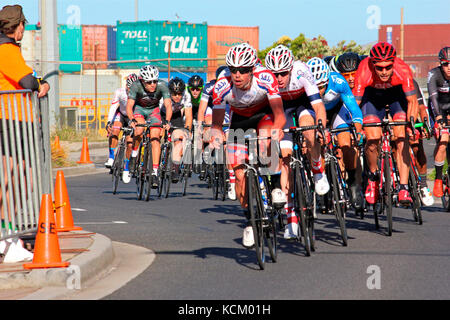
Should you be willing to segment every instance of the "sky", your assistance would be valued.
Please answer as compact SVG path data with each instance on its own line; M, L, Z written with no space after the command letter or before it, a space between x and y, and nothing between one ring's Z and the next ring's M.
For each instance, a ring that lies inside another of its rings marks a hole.
M353 40L362 45L377 41L378 37L377 25L400 24L400 11L404 7L404 24L450 23L450 0L258 0L227 0L223 1L211 0L173 0L167 1L139 0L138 20L155 20L186 21L194 23L206 22L211 25L259 26L259 50L264 49L284 35L294 38L303 33L308 39L323 35L331 46L342 40ZM96 24L115 25L117 21L135 21L135 0L57 0L58 24ZM39 22L39 0L1 0L0 4L19 4L23 6L25 15L30 25ZM449 35L441 35L449 38Z

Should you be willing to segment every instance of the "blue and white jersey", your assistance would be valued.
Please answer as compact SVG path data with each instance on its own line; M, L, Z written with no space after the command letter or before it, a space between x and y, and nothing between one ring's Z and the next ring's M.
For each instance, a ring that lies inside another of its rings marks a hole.
M326 110L329 111L337 107L342 100L343 104L343 108L345 108L350 112L353 122L360 123L362 124L363 120L362 112L358 105L350 88L347 82L344 77L340 74L335 72L330 72L329 80L326 91L322 97L322 100L325 105ZM337 109L336 112L340 112Z
M215 78L214 80L212 80L206 84L205 85L202 92L201 100L208 102L208 107L212 107L213 106L213 102L212 97L214 86L216 82Z

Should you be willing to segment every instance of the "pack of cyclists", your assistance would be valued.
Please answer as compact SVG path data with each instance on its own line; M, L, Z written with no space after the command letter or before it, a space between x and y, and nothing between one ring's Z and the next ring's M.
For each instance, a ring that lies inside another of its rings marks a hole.
M126 78L126 88L117 90L110 109L107 127L110 143L108 160L104 165L110 168L114 160L120 128L127 125L135 130L128 139L122 181L130 183L144 129L136 124L152 124L150 135L153 168L152 175L158 175L161 138L166 130L172 131L174 173L171 181L177 183L180 159L185 151L183 141L194 140L193 172L200 175L204 174L205 154L225 144L228 198L239 201L245 217L250 220L248 197L245 175L247 162L251 160L250 147L235 133L242 132L266 139L261 148L275 151L274 145L279 145L280 157L271 157L271 203L280 206L287 222L284 227L284 238L291 239L298 237L299 223L294 207L291 159L294 149L299 147L308 155L314 189L318 200L330 191L329 179L326 174L322 146L330 140L329 130L344 128L349 130L339 132L334 139L341 165L350 192L350 201L356 213L363 210L366 204L375 205L379 200L380 166L378 162L382 135L382 128L365 124L381 123L386 117L393 121L412 124L392 126L393 140L393 156L396 160L399 178L398 202L404 206L412 206L412 200L409 179L410 164L413 156L418 170L421 201L426 206L433 205L434 199L427 185L427 165L422 139L434 135L436 142L434 157L436 176L433 191L435 197L443 197L443 167L450 154L446 152L449 139L447 121L450 117L450 47L443 47L438 56L440 65L429 72L428 81L429 100L426 102L409 66L397 56L395 48L390 43L380 42L372 47L368 57L349 52L333 57L314 57L304 62L296 59L288 47L279 45L268 52L263 67L255 49L245 42L231 47L226 56L226 65L218 68L215 79L207 83L198 75L192 76L186 83L176 76L167 83L159 78L158 67L144 64L138 75L132 74ZM306 126L324 126L325 137L316 128L302 132L305 144L298 147L287 129ZM243 246L252 247L255 241L254 230L249 222L243 231ZM421 135L414 125L417 121L427 123L433 131L422 130ZM361 155L365 158L366 173L363 177Z

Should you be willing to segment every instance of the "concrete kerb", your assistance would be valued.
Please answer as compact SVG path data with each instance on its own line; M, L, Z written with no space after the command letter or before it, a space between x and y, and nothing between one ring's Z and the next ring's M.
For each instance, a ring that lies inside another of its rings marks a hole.
M92 234L92 242L87 251L83 252L68 260L72 264L67 268L34 269L30 271L25 270L0 274L0 289L33 288L39 288L52 286L55 287L66 287L69 281L76 276L79 276L80 283L81 285L106 269L112 264L115 256L111 240L100 234ZM79 275L73 275L75 271Z

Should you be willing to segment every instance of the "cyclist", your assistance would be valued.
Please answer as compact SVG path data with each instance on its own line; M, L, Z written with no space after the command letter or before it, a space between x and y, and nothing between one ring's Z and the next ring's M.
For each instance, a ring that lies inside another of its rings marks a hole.
M428 187L427 182L427 162L426 155L424 150L422 138L415 138L410 140L411 147L413 151L414 155L416 159L417 167L420 178L420 186L419 186L422 197L422 201L425 206L432 206L434 203L434 199ZM428 109L425 104L422 91L419 86L416 80L413 80L416 93L418 99L419 109L419 115L422 122L427 120L429 124L430 118L428 113Z
M222 126L225 115L226 104L230 105L232 113L230 127L230 134L228 138L227 147L228 158L235 172L236 182L236 194L244 211L245 216L249 219L245 175L243 162L246 155L245 146L234 143L234 129L257 131L260 136L270 136L279 142L283 135L282 129L286 121L283 108L283 103L279 91L277 80L271 72L262 66L256 66L257 58L256 50L245 42L230 48L226 56L226 62L228 69L222 72L213 89L213 103L214 103L212 128L211 132L212 136L211 142L216 145L223 140ZM248 247L254 246L253 228L248 224L243 233L243 246ZM275 194L284 195L279 186ZM281 199L273 199L274 203ZM235 152L239 150L244 153ZM285 198L280 200L285 202Z
M189 138L189 133L192 129L193 115L192 116L193 111L190 94L186 90L186 86L184 81L177 76L169 81L168 87L169 89L172 108L171 126L180 128L183 127L187 129L187 131L180 129L174 129L171 136L173 144L172 159L174 165L174 169L172 175L172 182L176 183L179 179L179 170L181 159L183 155L184 147L182 142ZM160 101L160 110L162 118L166 116L166 108L164 104L164 100L163 97Z
M192 105L192 111L194 119L197 119L198 111L199 111L199 107L202 95L202 91L204 87L204 82L202 78L198 75L193 75L195 76L190 77L188 81L188 86L187 86L189 94L191 99Z
M290 49L283 45L278 45L267 53L265 60L265 64L268 69L273 72L278 82L281 97L282 97L286 120L285 129L294 127L296 122L301 126L314 125L319 118L326 124L326 116L325 107L320 96L319 91L312 75L307 65L300 61L294 61L294 57ZM283 159L281 175L281 183L283 191L286 195L287 199L287 203L285 207L288 219L284 235L286 239L294 238L298 236L298 222L294 210L294 200L291 195L293 187L292 174L289 165L293 151L293 135L290 133L285 134L280 144ZM321 149L320 145L315 138L315 130L304 131L304 135L307 145L307 149L311 156L311 164L314 172L315 190L317 194L322 195L329 191L329 184L325 173L322 167Z
M109 157L105 165L106 168L111 168L114 161L115 151L118 144L118 138L121 126L128 126L129 119L128 119L126 111L126 106L128 99L128 95L129 89L134 82L138 80L138 76L133 73L126 78L126 88L120 88L116 90L109 110L106 128L109 135ZM122 178L127 183L129 182L129 159L131 152L132 136L127 136L127 145L125 165L125 171L128 171Z
M355 75L359 65L361 58L357 53L350 52L346 52L338 57L336 62L336 66L337 72L341 73L341 75L345 78L351 90L354 88Z
M443 190L442 173L446 155L446 151L449 138L449 130L441 127L447 123L445 116L449 120L450 106L450 47L447 46L441 49L438 55L440 63L441 65L429 71L427 84L429 96L429 106L431 109L435 119L435 136L438 142L436 145L434 155L436 174L433 191L434 196L439 197L443 197Z
M379 42L370 49L370 57L362 60L356 74L355 85L353 92L358 103L362 108L364 123L373 123L381 121L385 116L385 107L388 106L393 121L409 121L412 116L415 122L418 108L418 103L413 81L412 73L408 65L396 56L396 50L391 44L384 42ZM379 174L377 161L378 157L378 148L381 140L382 128L368 127L365 131L367 138L365 149L369 170L369 179L365 197L369 204L375 204L378 197ZM394 126L393 132L396 139L397 159L400 178L399 202L404 205L410 205L412 201L408 188L410 158L407 145L408 141L405 137L405 126ZM406 128L407 133L411 133L411 128Z
M159 71L156 66L148 65L144 65L140 70L140 79L132 84L128 93L127 110L127 114L130 120L128 125L135 129L133 141L133 149L129 167L133 169L138 153L139 146L144 132L144 127L136 127L136 124L140 124L149 123L153 125L161 125L162 121L159 106L159 102L162 97L167 111L164 123L164 129L168 130L170 127L170 120L172 116L172 105L169 92L167 85L164 81L159 80ZM156 176L158 171L161 148L160 147L160 137L161 129L156 127L150 129L150 135L152 148L153 166L152 176ZM153 179L155 184L157 179ZM154 184L153 188L158 186Z
M363 138L362 133L362 123L363 119L361 111L348 84L343 76L336 72L330 72L328 65L321 58L315 57L306 62L310 69L319 88L319 91L325 105L326 113L326 118L330 122L326 125L334 129L349 127L349 123L354 123L357 134L358 142L362 143ZM357 170L358 160L359 159L357 149L351 143L351 132L341 132L337 134L337 141L340 148L338 152L342 152L343 164L347 173L347 180L351 193L352 202L356 211L361 210L363 205L361 186L361 172Z

